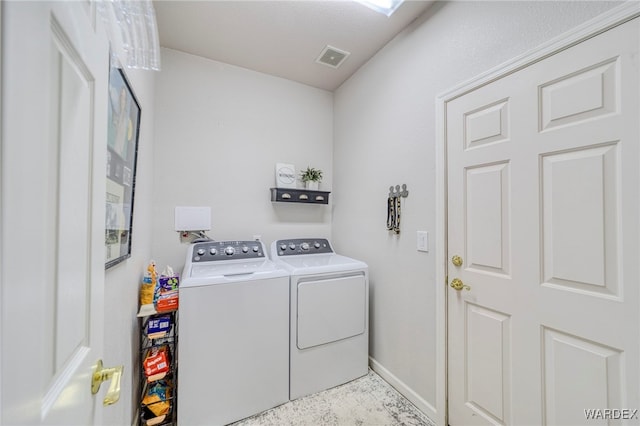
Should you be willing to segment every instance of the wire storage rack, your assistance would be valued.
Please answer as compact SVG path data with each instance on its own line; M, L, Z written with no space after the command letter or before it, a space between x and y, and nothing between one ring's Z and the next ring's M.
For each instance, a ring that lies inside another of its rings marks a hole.
M140 373L139 426L168 426L177 424L178 394L178 322L179 318L178 311L174 311L157 313L142 317L139 321L140 331Z

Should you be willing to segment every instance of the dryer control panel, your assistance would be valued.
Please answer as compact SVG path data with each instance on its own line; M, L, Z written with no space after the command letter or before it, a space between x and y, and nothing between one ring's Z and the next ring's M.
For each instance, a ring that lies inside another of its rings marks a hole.
M213 241L201 242L193 244L191 248L191 262L227 261L239 259L243 260L250 259L257 259L265 257L265 251L264 244L259 241L247 240L249 241Z
M275 244L278 256L314 254L318 254L333 253L330 243L327 239L304 239L277 240Z

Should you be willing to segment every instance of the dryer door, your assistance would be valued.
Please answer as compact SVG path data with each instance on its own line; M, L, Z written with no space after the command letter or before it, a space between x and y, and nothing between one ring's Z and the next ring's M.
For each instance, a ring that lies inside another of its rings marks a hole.
M346 276L316 278L306 281L299 281L297 287L297 348L304 349L329 343L361 334L365 332L366 324L366 279L364 273L359 273Z

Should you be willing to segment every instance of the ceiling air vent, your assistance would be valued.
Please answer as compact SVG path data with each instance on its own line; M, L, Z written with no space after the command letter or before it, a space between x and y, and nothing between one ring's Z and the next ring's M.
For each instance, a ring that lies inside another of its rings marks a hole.
M338 68L344 61L350 53L336 48L331 46L327 45L316 60L316 62L329 66L333 68Z

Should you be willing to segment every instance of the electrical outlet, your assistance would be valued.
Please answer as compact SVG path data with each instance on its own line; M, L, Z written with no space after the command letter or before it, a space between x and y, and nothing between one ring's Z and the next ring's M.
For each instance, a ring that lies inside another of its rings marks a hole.
M424 231L417 231L417 249L418 251L427 252L429 251L429 243L428 232Z

